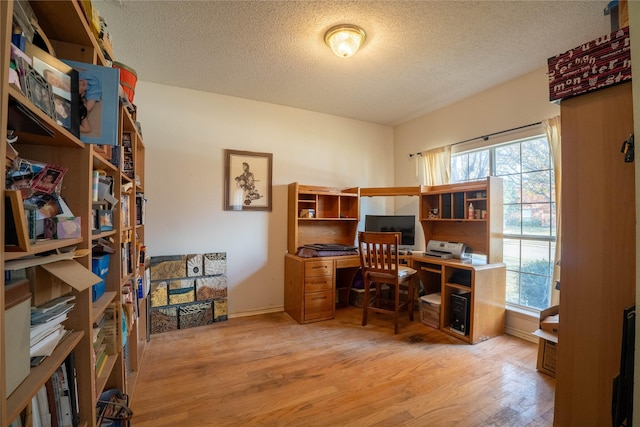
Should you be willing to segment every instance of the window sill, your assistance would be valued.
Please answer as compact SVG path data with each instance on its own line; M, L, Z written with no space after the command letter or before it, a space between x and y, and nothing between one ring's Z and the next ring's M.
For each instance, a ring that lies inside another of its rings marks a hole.
M530 319L539 320L539 311L532 309L525 308L508 304L506 304L505 308L510 314L526 319Z
M531 333L539 328L539 313L533 310L506 304L506 318L505 333L532 342L537 343L538 339Z

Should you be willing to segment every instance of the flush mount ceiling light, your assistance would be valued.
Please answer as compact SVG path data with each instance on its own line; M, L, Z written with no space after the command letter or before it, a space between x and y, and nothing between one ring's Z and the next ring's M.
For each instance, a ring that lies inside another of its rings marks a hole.
M325 42L332 50L334 54L342 58L348 58L355 54L366 39L366 35L363 29L354 25L344 24L333 27L326 32L325 37Z

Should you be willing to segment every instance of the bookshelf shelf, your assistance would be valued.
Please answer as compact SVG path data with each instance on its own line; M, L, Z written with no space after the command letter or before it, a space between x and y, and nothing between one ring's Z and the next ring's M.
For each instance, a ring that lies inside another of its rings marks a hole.
M4 256L4 260L7 261L21 259L32 255L36 255L47 252L65 248L77 245L83 242L83 238L79 238L75 239L46 240L31 244L31 250L27 252L9 252L5 251Z
M11 420L15 419L19 414L23 408L25 402L30 400L46 382L81 340L84 335L83 331L74 331L62 340L55 349L51 356L47 357L41 364L31 369L29 375L16 389L7 399L7 414L6 419Z
M108 381L109 377L115 366L118 359L118 355L107 355L104 367L100 375L96 377L96 399L103 392L106 385Z
M116 292L111 291L107 291L95 302L92 305L92 323L96 323L109 305L113 302L117 294Z

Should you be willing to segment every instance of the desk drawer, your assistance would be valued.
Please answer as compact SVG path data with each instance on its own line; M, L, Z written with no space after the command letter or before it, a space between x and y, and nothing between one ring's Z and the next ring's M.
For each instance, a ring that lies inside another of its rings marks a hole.
M311 277L324 276L333 276L333 261L329 260L324 261L309 261L305 262L305 278Z
M343 268L360 267L360 261L359 256L345 256L335 260L337 269Z
M318 277L307 277L305 280L305 293L309 293L323 291L331 291L333 288L333 276L320 276Z
M305 295L305 304L304 317L305 321L324 320L333 318L334 312L334 304L332 291L328 292L321 292Z

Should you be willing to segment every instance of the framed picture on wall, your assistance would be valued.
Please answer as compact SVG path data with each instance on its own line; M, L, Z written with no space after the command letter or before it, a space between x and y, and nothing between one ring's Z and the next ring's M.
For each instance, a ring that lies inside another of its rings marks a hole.
M224 209L238 211L247 210L272 211L272 154L245 151L227 150L225 152L225 173L224 186L225 204Z

